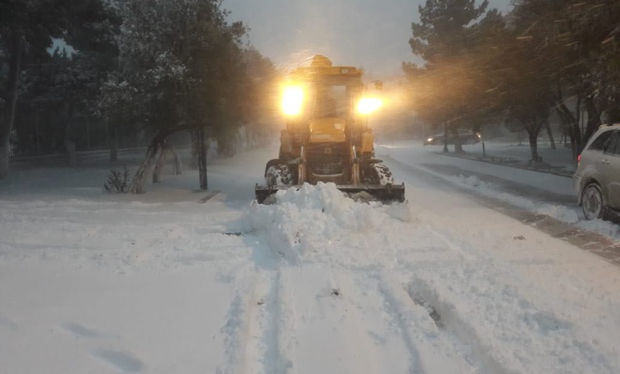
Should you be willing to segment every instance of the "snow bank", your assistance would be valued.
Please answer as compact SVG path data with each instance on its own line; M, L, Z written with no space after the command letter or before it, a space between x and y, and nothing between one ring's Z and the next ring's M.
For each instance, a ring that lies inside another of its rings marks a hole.
M262 237L271 250L295 264L302 259L325 255L332 249L338 247L347 236L354 236L354 240L348 239L346 244L369 250L372 244L365 244L365 238L379 232L385 232L385 228L392 226L397 221L411 221L411 214L406 204L383 205L379 202L361 203L348 198L331 183L318 183L316 186L305 184L300 188L280 191L275 196L276 202L271 205L252 204L242 218L245 231L252 232Z
M475 189L478 193L498 199L512 205L541 215L545 215L553 218L565 223L574 224L582 229L604 235L614 240L620 240L620 228L617 224L599 219L590 221L584 219L579 208L540 202L508 193L498 191L498 187L490 183L482 181L475 176L470 176L466 177L462 175L455 177L435 174L456 184L469 189Z
M520 196L498 191L498 187L491 183L481 181L477 176L465 176L461 175L454 177L433 173L456 184L469 189L474 189L481 194L495 198L508 203L517 207L525 209L542 215L546 215L566 223L575 223L579 222L579 216L576 209L563 206L538 202Z

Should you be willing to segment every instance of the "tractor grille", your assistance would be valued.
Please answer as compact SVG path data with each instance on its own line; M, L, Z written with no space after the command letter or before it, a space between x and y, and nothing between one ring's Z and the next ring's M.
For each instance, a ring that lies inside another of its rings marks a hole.
M315 175L331 175L344 174L348 158L348 154L346 144L315 144L308 148L306 155L307 162L311 173Z

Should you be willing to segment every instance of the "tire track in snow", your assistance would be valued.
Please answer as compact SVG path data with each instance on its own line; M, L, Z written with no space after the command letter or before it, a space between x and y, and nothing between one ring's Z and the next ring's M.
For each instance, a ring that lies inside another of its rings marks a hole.
M511 372L502 366L492 355L489 348L482 341L481 337L476 333L474 328L469 323L454 312L454 307L439 302L438 298L434 296L434 292L429 285L418 279L414 279L408 286L407 293L410 298L415 304L419 304L428 309L429 316L434 320L444 335L448 334L450 338L457 341L461 346L470 348L471 350L468 355L468 361L475 366L479 368L479 372L491 374L506 374Z
M416 373L423 374L425 371L422 365L420 353L410 332L413 324L409 319L407 313L396 300L396 298L394 294L382 279L378 279L378 287L380 292L384 299L384 302L386 306L385 310L394 320L398 327L405 345L406 346L410 356L409 361L409 373L413 374Z
M279 374L286 373L293 363L282 354L281 345L281 331L283 318L282 313L282 272L280 268L271 274L271 287L265 301L266 312L265 327L262 339L266 347L263 359L263 369L265 374Z
M385 272L376 275L378 288L384 300L386 313L387 311L396 323L410 354L410 373L470 373L477 372L478 363L467 356L465 349L466 345L450 336L446 336L445 331L439 329L439 325L435 319L431 317L426 309L414 301L402 285L394 280L392 276Z
M281 297L282 289L280 269L272 270L258 269L253 271L252 275L233 281L242 284L238 288L229 308L226 321L221 331L224 335L226 361L224 365L217 370L217 374L281 374L286 373L291 363L282 355L280 346L281 326Z
M428 226L429 231L449 248L466 261L451 269L443 267L418 272L409 283L408 292L412 300L420 298L430 305L440 316L447 330L462 342L471 346L473 356L480 362L484 373L508 373L547 369L578 373L596 368L595 372L613 372L609 361L594 343L580 333L578 328L569 321L563 320L554 313L535 305L520 292L518 287L523 285L524 280L507 265L486 253L478 251L468 241L458 244L438 230Z
M307 264L303 268L295 267L283 267L283 281L285 300L282 304L286 315L281 343L281 347L288 357L294 360L291 372L303 374L308 373L417 373L420 371L411 371L408 364L409 352L402 341L400 333L387 313L381 296L376 286L376 281L366 271L354 271L322 262Z
M252 318L254 313L253 305L259 285L259 274L255 273L249 276L232 280L237 284L241 284L236 288L236 294L229 305L226 321L220 332L224 335L225 355L226 361L223 366L216 370L216 374L232 374L245 373L247 364L247 353L250 336L254 326Z

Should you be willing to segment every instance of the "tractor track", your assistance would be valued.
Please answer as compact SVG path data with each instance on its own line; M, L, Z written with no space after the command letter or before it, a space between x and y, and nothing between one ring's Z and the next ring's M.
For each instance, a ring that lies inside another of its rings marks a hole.
M474 328L465 318L461 318L458 313L454 313L454 306L440 302L436 295L436 292L428 284L421 280L414 278L409 284L406 291L411 300L414 304L419 305L425 309L430 317L435 323L441 335L449 340L456 346L465 351L466 361L476 368L474 372L493 374L507 374L512 372L501 365L501 363L493 357L492 350L476 332Z
M411 330L414 326L409 316L409 311L404 308L403 305L396 301L395 290L387 285L384 279L378 279L378 289L384 301L386 311L396 323L400 332L403 341L409 354L409 373L418 373L420 374L427 373L423 366L420 353L412 334Z
M281 339L283 326L282 306L283 298L282 273L279 267L274 273L270 274L271 281L268 295L265 298L265 310L266 314L262 340L266 347L263 360L265 373L272 373L277 374L286 373L291 364L290 360L283 356Z
M417 361L411 368L412 373L497 373L507 373L509 372L488 357L483 350L476 346L477 342L474 335L465 336L459 333L450 320L445 320L444 313L450 311L435 307L435 300L420 292L415 281L404 284L395 281L391 274L383 273L378 280L379 288L386 302L386 310L390 311L400 327L405 343L410 350L411 354Z
M237 288L236 293L229 305L226 322L221 331L224 336L226 363L219 369L218 374L245 374L256 373L275 374L286 373L290 363L282 354L281 348L282 312L282 293L281 270L250 269L238 269L241 274L245 270L252 274L235 278L235 283L241 284Z
M248 357L251 357L250 346L250 341L252 338L253 324L255 311L252 304L256 297L258 286L258 272L251 275L240 278L235 278L235 283L238 284L235 294L228 308L227 317L226 321L220 332L224 335L225 355L226 361L218 371L218 374L239 374L247 372L248 361Z

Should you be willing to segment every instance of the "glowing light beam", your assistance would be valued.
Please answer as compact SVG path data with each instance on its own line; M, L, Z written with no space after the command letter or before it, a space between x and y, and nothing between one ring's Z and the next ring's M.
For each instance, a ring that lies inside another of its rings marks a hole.
M381 99L373 97L367 97L360 99L357 106L357 110L360 114L364 115L368 115L378 110L383 106L383 102Z
M302 88L298 86L289 86L284 88L281 105L283 113L288 116L296 116L301 113L304 99L304 92Z

